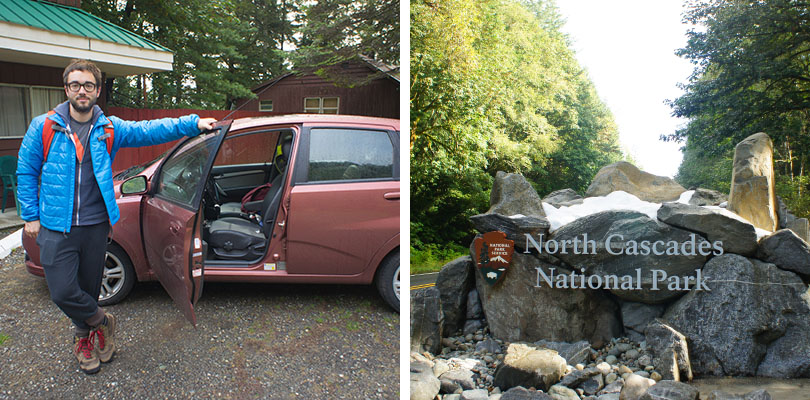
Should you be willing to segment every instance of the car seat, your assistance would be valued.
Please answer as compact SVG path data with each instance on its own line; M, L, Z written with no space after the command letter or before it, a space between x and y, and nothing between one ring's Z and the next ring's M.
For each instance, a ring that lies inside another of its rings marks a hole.
M270 179L271 183L277 176L281 175L286 168L286 164L289 157L286 151L290 151L288 147L285 151L283 142L282 144L278 146L273 162L273 168ZM249 215L242 211L243 202L226 202L219 206L219 218L228 217L234 217L249 218ZM245 203L245 208L251 212L258 212L262 211L262 200Z
M266 245L275 225L275 218L281 201L284 178L286 177L286 167L287 157L290 153L293 138L288 138L281 144L282 149L283 169L273 180L270 189L262 202L261 212L256 219L248 219L230 216L221 217L211 222L209 226L208 244L217 258L224 259L231 259L252 260L257 259L264 255Z

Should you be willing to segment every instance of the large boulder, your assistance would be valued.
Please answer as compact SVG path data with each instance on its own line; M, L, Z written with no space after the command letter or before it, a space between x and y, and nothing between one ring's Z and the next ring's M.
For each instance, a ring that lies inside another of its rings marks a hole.
M432 287L431 288L418 290L411 292L411 351L421 353L425 351L435 354L441 352L441 333L443 316L438 288Z
M728 209L736 213L751 222L754 226L772 232L778 229L777 203L774 189L773 152L773 143L766 133L757 133L741 141L735 148L731 188L729 198Z
M690 205L703 206L717 206L723 203L728 201L728 197L726 194L713 190L700 188L696 188L688 202Z
M806 279L810 279L810 245L805 241L801 239L792 231L788 229L782 229L761 239L757 253L757 258L767 262L775 264L779 268L795 272Z
M653 356L653 364L655 368L662 376L664 380L685 381L691 381L693 378L686 337L668 325L662 320L657 319L646 327L645 334L645 338L647 345Z
M769 344L785 334L789 321L788 315L804 312L799 297L806 287L798 276L791 272L782 270L771 264L733 254L725 254L712 259L704 266L703 273L709 290L692 291L680 299L667 310L663 317L673 328L687 337L689 341L689 355L695 375L719 375L750 376L756 374L758 366L765 356Z
M785 335L771 343L764 358L760 364L757 371L758 376L781 378L810 378L810 311L798 313L791 317Z
M663 204L657 215L658 219L668 224L691 231L699 233L712 242L720 241L724 252L738 254L746 256L753 256L757 249L757 237L754 226L750 224L724 214L718 211L698 206L672 202Z
M621 334L621 324L617 318L618 308L614 301L598 290L557 289L548 287L544 284L537 286L538 276L537 268L541 268L548 274L551 268L555 268L558 273L566 273L559 268L544 262L531 255L515 252L511 264L500 281L491 287L479 272L475 272L475 282L492 336L505 341L512 342L522 341L533 342L543 339L554 341L573 342L586 339L596 347L600 347L611 339Z
M526 239L525 235L528 234L534 237L540 234L544 234L548 232L550 225L548 221L545 217L531 217L523 215L518 215L506 216L499 214L486 213L477 215L470 217L470 220L477 231L483 234L492 231L499 231L505 233L507 239L514 241L515 247L519 249L525 249Z
M641 200L660 203L666 201L674 201L686 190L671 178L658 176L642 171L629 162L621 161L604 167L597 173L586 192L586 197L603 196L615 191L623 191L634 195Z
M510 216L519 214L531 217L545 217L541 199L537 193L531 185L522 175L513 173L506 173L502 171L498 171L494 180L490 196L490 208L486 213L495 214L500 214L506 216Z
M591 356L591 346L589 342L585 341L579 341L574 343L560 342L556 342L544 340L534 342L534 345L544 348L550 349L558 352L559 355L564 358L569 365L584 364L588 364Z
M569 188L558 190L551 193L542 199L543 202L551 205L557 208L565 206L565 207L573 205L580 204L583 202L583 197L578 194L577 192Z
M466 313L468 292L473 288L474 280L474 266L470 256L462 256L448 263L441 268L436 281L436 286L440 294L441 305L444 318L442 332L442 337L447 337L455 335L463 326L466 320Z
M440 391L440 380L434 375L432 362L428 360L416 353L412 353L410 359L410 400L433 400Z
M566 366L565 360L558 355L556 351L545 349L538 349L533 346L521 343L511 343L508 348L503 363L498 366L495 373L494 385L504 390L517 386L538 388L545 391L560 380L565 372Z
M654 380L635 374L630 374L626 379L623 387L620 393L620 400L639 400L649 388L656 384Z
M624 300L653 304L673 299L686 293L684 285L679 284L680 290L669 290L669 277L678 276L678 282L684 283L686 277L694 277L712 252L710 245L702 236L669 225L635 211L616 210L595 213L563 226L553 233L549 239L560 243L564 241L580 243L578 251L570 246L565 254L560 250L553 255L568 264L584 271L586 275L633 277L633 288L623 287L611 280L610 291ZM640 291L636 280L640 270ZM668 279L661 280L664 272ZM707 249L701 255L700 248ZM610 250L606 245L610 239ZM654 282L654 271L664 271L656 273ZM546 246L539 243L544 251Z

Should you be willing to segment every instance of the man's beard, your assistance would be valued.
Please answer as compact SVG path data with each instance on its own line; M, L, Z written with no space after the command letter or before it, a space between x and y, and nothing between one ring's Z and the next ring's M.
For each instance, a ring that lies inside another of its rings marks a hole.
M78 102L78 98L76 99L70 99L70 103L73 108L78 112L81 113L85 113L90 111L96 103L96 100L91 99L88 97L84 97L89 100L90 100L87 106L80 106Z

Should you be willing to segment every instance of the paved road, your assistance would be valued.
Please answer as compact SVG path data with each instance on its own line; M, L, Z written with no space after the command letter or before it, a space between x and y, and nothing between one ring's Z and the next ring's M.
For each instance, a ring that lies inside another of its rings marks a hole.
M412 275L410 277L410 289L415 290L422 289L434 286L439 273L428 273L424 274Z
M44 398L49 399L196 398L249 399L399 399L399 315L390 309L371 286L298 285L207 283L197 309L198 324L196 329L187 322L160 285L156 283L138 284L125 302L107 308L118 317L120 329L116 338L119 350L112 362L104 365L97 375L86 375L80 372L72 355L70 323L51 302L44 279L27 274L22 264L22 250L17 250L0 262L0 360L0 399Z

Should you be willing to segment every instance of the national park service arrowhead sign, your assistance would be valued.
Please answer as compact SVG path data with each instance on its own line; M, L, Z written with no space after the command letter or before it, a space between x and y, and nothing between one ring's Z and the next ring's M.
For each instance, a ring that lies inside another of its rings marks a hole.
M481 237L476 238L474 242L475 258L475 262L486 282L490 285L494 285L502 278L511 262L512 256L514 249L514 241L506 239L506 234L499 231L492 231L486 233Z

